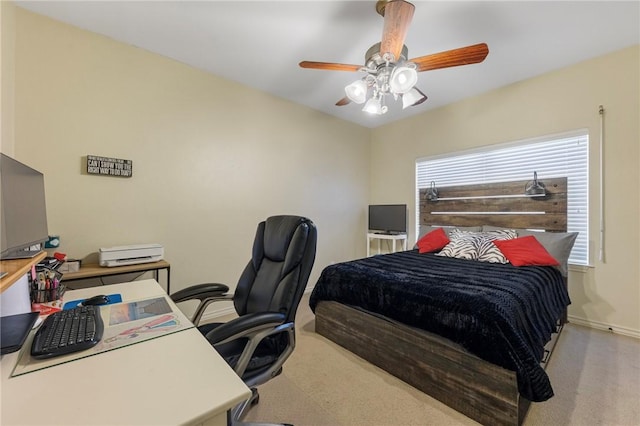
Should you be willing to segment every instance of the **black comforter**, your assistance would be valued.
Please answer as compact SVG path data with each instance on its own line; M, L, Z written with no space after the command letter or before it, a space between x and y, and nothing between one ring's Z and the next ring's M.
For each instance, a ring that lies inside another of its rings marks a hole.
M531 401L545 401L554 395L548 377L540 364L544 352L543 347L548 341L570 300L561 274L554 267L518 267L436 256L432 254L418 254L416 250L377 256L333 265L324 269L311 295L310 306L313 311L320 300L336 301L382 315L405 324L432 332L452 340L482 359L516 372L520 394Z

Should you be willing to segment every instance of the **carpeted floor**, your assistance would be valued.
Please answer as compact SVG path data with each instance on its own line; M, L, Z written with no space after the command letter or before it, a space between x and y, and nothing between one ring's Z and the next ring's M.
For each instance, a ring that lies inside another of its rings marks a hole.
M308 306L308 295L304 295L297 317L297 347L286 363L282 374L259 388L260 402L245 416L245 421L285 422L297 425L473 425L477 423L356 356L314 332L314 317ZM564 329L547 369L556 395L544 403L533 404L523 425L640 425L640 340L569 324Z

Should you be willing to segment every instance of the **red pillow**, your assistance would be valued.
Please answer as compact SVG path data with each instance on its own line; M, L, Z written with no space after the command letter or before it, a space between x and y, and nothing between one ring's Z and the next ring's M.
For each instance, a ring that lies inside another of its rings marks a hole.
M493 242L503 254L510 263L515 266L558 266L559 262L545 249L543 245L539 243L535 236L525 236L519 238L508 240L495 240Z
M445 232L443 228L438 228L426 234L421 238L417 242L419 253L427 253L437 251L441 249L447 245L450 241Z

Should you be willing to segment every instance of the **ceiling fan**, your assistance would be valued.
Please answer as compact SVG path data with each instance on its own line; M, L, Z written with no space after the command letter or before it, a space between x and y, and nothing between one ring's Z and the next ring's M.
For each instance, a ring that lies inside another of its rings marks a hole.
M337 102L336 106L343 106L353 102L360 104L364 103L363 111L375 114L385 114L389 108L385 105L386 96L390 95L396 100L401 96L404 108L421 104L427 99L426 95L415 87L418 72L483 62L489 52L488 45L482 43L423 56L408 60L408 50L404 43L415 8L413 4L403 0L377 0L375 9L384 19L382 41L374 45L365 53L365 66L338 63L303 61L298 64L303 68L342 71L365 71L366 76L346 86L345 90L346 96Z

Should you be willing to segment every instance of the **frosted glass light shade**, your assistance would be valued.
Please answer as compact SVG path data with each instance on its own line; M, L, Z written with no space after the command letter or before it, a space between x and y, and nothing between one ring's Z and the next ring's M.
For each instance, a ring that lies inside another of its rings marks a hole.
M417 105L425 101L427 98L422 92L415 88L413 88L404 94L402 96L403 109L408 108L406 107Z
M379 115L383 113L381 101L379 98L374 97L368 100L363 108L363 111L373 114L377 114Z
M345 92L348 98L352 101L358 104L364 103L366 99L367 89L367 84L362 80L358 80L350 84L345 87Z
M389 87L393 93L402 94L409 92L417 82L417 72L414 68L403 66L398 66L393 70L389 80Z

